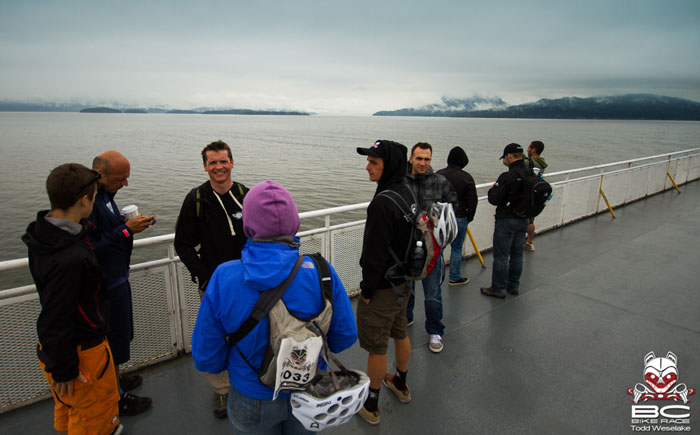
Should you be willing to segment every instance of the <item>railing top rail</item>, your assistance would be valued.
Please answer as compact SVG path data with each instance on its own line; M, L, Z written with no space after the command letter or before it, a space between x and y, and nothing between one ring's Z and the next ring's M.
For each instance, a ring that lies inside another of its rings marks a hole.
M546 177L551 177L578 173L601 169L644 161L657 159L674 156L681 154L696 153L700 154L700 148L695 148L691 149L661 154L653 156L644 157L616 162L597 165L560 171L556 172L546 173ZM475 188L479 189L489 187L494 183L492 182L477 184Z

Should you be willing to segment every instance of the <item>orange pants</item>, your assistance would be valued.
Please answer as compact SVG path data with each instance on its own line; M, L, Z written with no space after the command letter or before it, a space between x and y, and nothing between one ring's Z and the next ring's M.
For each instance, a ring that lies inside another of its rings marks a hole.
M82 350L78 345L79 371L87 379L87 383L82 383L76 379L73 384L74 390L72 398L65 394L61 398L52 387L55 404L54 413L54 427L57 431L72 434L111 434L119 424L118 411L119 395L114 364L107 340L87 350ZM53 379L51 374L46 372L44 364L39 360L42 371L50 384Z

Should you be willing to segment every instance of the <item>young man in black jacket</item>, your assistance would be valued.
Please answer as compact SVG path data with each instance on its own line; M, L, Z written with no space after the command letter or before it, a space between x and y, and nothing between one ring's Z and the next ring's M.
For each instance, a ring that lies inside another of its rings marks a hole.
M359 412L360 416L372 425L380 424L380 413L378 403L379 394L382 383L393 392L402 403L410 403L411 397L406 381L411 345L406 330L406 308L408 301L406 282L401 272L395 268L396 262L390 253L390 248L401 257L406 251L413 225L405 219L403 213L391 199L381 192L392 191L399 195L410 205L414 202L410 191L403 181L407 166L407 148L401 144L392 141L378 140L370 148L356 148L359 154L367 156L367 167L370 181L377 182L377 187L374 196L368 207L360 263L362 270L361 297L357 307L357 323L360 346L369 352L367 373L370 378L369 396ZM389 338L393 338L397 370L395 375L387 374L387 350Z
M504 299L506 291L512 295L518 295L522 270L523 246L529 224L528 218L521 218L515 215L512 210L513 205L517 203L521 190L522 179L532 172L523 162L523 149L521 145L512 143L505 147L502 158L508 166L509 170L501 174L488 193L488 202L497 207L495 217L495 226L493 238L493 265L491 287L481 287L481 293L488 296Z
M204 170L209 174L209 180L189 192L184 201L176 225L174 245L177 253L199 286L200 298L203 297L209 279L218 265L224 262L241 258L241 252L247 240L243 230L242 207L244 197L249 189L243 185L232 180L231 175L234 163L230 147L222 141L216 141L207 145L201 152ZM226 405L229 389L228 373L225 371L217 374L206 373L207 379L214 389L214 415L219 419L227 416Z
M455 238L451 243L450 268L448 285L455 286L467 284L469 279L461 276L461 267L463 244L467 233L468 223L474 220L478 199L474 179L469 173L463 170L469 162L466 152L458 145L450 150L447 161L448 166L436 172L446 177L457 193L457 205L454 211L457 220L458 232Z
M28 247L29 267L38 292L42 309L37 322L38 344L37 349L40 366L51 387L55 402L54 415L54 427L58 432L102 434L121 433L118 415L119 396L114 365L106 335L108 328L108 302L102 287L103 275L87 236L86 220L93 208L100 174L80 164L68 163L56 167L48 176L46 186L52 210L38 212L36 221L30 224L22 239Z

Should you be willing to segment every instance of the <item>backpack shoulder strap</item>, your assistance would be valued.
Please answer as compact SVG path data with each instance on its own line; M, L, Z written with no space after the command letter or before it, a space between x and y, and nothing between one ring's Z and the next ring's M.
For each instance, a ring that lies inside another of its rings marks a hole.
M196 193L196 215L198 219L200 215L201 199L201 195L199 187L197 187L196 189L195 187Z
M303 262L303 256L299 256L290 274L281 284L274 288L266 291L261 294L248 319L233 333L227 335L226 338L229 346L234 346L249 333L253 330L260 320L267 316L269 312L275 304L282 296L294 278L300 267Z
M412 222L413 213L411 210L410 206L406 201L402 195L397 192L390 190L385 190L380 192L378 196L383 196L387 198L393 202L399 209L404 215L407 221Z
M242 202L244 198L244 193L242 187L243 186L239 183L234 181L231 190L233 194L233 190L238 190L238 194L234 194L237 198L239 200ZM237 188L237 189L234 188L238 187Z
M314 262L319 275L319 278L323 294L326 299L333 303L333 291L332 276L330 271L330 267L325 259L319 252L312 254L311 253L310 257Z

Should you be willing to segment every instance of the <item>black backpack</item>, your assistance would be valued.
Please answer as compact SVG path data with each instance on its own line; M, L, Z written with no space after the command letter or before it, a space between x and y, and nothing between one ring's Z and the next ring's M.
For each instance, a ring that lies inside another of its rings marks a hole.
M543 179L542 175L535 175L531 168L526 169L527 173L523 173L518 179L520 183L518 199L512 204L511 208L514 214L521 218L533 218L539 215L545 207L548 200L551 199L553 192L551 185Z
M395 263L386 273L388 280L400 278L407 280L420 280L430 275L442 251L433 234L434 225L427 212L418 209L414 212L402 195L395 191L386 190L377 195L386 197L394 203L401 212L405 220L413 225L406 251L401 257L389 246L389 252ZM409 191L413 198L414 203L417 204L413 192Z

